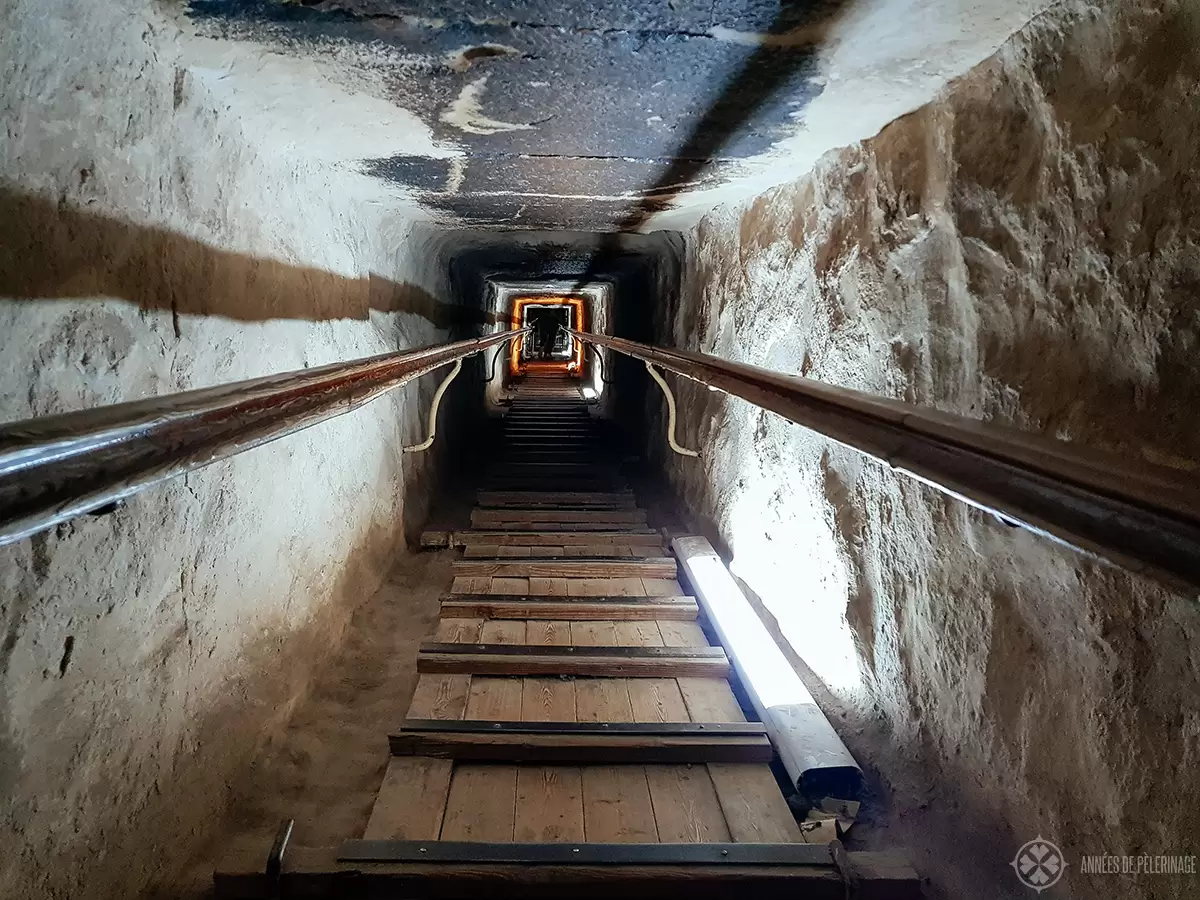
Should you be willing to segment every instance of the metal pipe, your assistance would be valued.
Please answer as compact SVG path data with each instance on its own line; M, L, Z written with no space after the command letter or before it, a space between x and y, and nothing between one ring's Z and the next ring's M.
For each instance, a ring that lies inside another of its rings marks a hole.
M1151 573L1190 590L1200 586L1200 497L1193 474L1136 460L1129 461L1074 444L821 383L699 353L659 348L622 339L571 331L574 336L659 366L739 397L890 465L944 492L1012 522L1136 572Z
M453 368L438 386L432 401L428 421L428 435L425 440L417 444L403 447L403 452L410 453L423 452L433 445L437 431L437 417L442 399L450 384L462 369L462 357L456 360Z
M695 458L699 457L699 452L685 448L678 444L675 437L677 420L676 403L672 392L668 384L651 363L646 361L645 365L648 372L663 392L668 407L667 441L672 451L679 455Z
M0 427L0 544L16 541L78 515L119 501L148 487L350 411L428 371L510 340L528 328L417 350L389 354L89 410L22 421Z

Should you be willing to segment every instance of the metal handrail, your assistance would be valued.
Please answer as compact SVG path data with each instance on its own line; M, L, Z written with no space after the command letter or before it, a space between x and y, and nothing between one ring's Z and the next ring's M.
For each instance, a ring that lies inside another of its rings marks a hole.
M351 411L418 376L521 335L530 329L518 329L453 343L388 354L88 410L32 419L0 426L0 545L16 541L79 515L113 504L153 485Z
M821 383L699 353L654 347L623 339L571 331L575 337L660 366L765 408L1006 520L1137 572L1149 572L1191 589L1200 586L1200 498L1194 474L1137 460L1129 461L1074 444Z

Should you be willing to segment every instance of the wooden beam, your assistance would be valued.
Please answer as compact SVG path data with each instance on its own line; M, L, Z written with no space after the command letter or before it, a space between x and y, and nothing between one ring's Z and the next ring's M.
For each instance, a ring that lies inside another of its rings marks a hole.
M262 871L267 848L238 848L218 865L214 874L215 895L222 900L266 900L277 897L329 898L418 896L438 900L459 900L463 897L486 896L492 900L608 900L617 894L624 900L661 900L665 897L685 896L692 900L723 900L742 894L765 900L846 900L847 886L825 846L786 844L814 851L812 859L796 865L701 862L631 864L591 863L469 862L485 857L484 850L458 843L462 861L454 864L380 861L390 844L347 842L343 847L289 848L278 884ZM920 880L905 857L898 853L846 852L845 861L856 882L855 900L921 900ZM714 859L728 858L749 845L692 844L684 846L711 852ZM565 851L610 846L567 843L553 845ZM449 849L450 842L422 842L428 851ZM550 845L508 844L532 856L537 848ZM644 845L621 844L624 851ZM829 858L818 862L816 854L824 852Z
M418 673L429 673L516 676L568 675L602 677L724 677L731 669L723 648L631 647L570 647L534 645L448 644L422 644L417 663Z
M572 509L559 507L552 509L495 509L477 508L472 511L471 518L474 527L487 526L495 527L500 524L522 522L576 522L603 523L627 525L644 525L647 519L645 509L592 509L578 508Z
M559 764L638 764L767 763L774 755L764 729L755 722L735 725L716 723L666 723L644 724L551 722L541 723L476 721L448 723L443 721L407 721L389 737L392 756L499 762Z
M656 598L633 602L624 597L617 601L597 602L599 598L576 598L553 597L547 598L505 597L493 595L453 595L452 599L443 599L441 606L441 617L446 618L533 619L538 620L605 620L620 621L643 620L694 620L698 615L699 607L693 598Z
M547 545L590 545L598 543L609 543L662 548L663 537L659 531L642 527L632 527L628 530L617 530L610 526L593 530L546 530L534 531L512 530L469 530L450 532L431 532L431 534L447 534L446 541L451 547L467 546L472 544Z
M586 560L582 559L462 559L453 561L454 575L505 577L621 578L626 577L673 578L677 575L676 560L670 557L653 557L641 559Z

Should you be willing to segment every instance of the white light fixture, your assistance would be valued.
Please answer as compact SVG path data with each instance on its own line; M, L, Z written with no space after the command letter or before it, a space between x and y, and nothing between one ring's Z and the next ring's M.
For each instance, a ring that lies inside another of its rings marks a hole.
M589 386L584 386L581 390L582 395L585 400L592 400L597 397L597 393L593 387Z
M851 800L861 792L862 772L711 545L703 536L677 537L671 544L702 608L718 634L792 781L809 797L831 796Z

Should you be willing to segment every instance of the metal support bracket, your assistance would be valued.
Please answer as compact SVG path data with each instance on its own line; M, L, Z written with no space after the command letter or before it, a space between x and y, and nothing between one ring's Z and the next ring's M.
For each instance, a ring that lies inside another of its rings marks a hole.
M679 445L675 438L677 416L675 399L669 386L663 377L659 374L649 361L645 362L646 369L662 390L666 400L668 411L667 440L671 449L677 454L695 458L700 456L698 451L688 449Z
M613 379L608 378L604 359L600 349L593 344L585 342L585 346L595 354L598 364L602 383L606 385L611 385L614 383ZM571 339L578 340L576 337Z
M294 820L289 818L282 821L278 829L266 861L265 874L268 885L268 897L275 898L280 897L280 885L283 860L294 826Z

